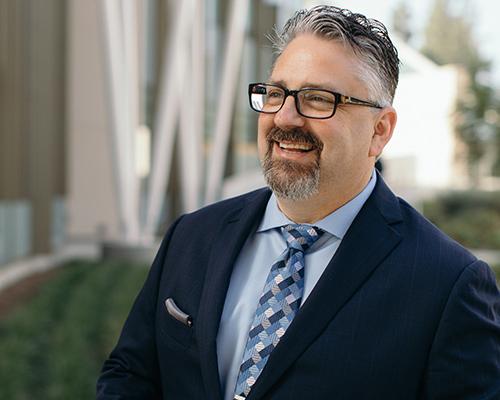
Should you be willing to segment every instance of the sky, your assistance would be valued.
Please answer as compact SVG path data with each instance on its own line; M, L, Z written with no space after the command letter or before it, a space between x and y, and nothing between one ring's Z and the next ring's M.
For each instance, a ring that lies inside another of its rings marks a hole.
M467 1L470 7L475 11L477 21L474 25L476 41L479 45L481 54L486 58L493 62L492 69L493 77L496 87L500 89L500 25L499 21L500 11L500 1L494 0L464 0L458 1L454 0L450 3L457 4L462 4ZM330 3L340 7L348 8L352 11L359 12L369 17L377 19L390 27L392 20L392 13L395 7L404 0L345 0L315 1L304 1L310 5ZM413 1L405 0L411 11L413 31L418 35L422 35L424 28L432 7L434 0L425 0Z

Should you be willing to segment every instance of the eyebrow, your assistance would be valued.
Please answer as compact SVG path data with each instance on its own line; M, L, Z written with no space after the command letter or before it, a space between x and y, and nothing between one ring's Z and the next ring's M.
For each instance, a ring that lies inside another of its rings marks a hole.
M299 89L309 88L320 89L325 89L334 92L338 92L338 89L335 88L328 84L322 84L310 82L304 82ZM268 83L280 86L287 88L287 87L286 83L282 80L275 80L269 79Z

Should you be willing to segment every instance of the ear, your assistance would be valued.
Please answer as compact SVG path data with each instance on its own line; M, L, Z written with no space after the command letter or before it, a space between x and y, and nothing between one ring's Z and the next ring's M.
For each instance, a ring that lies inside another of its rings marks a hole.
M375 121L373 134L369 150L369 156L378 157L380 156L384 148L391 138L396 124L397 118L397 114L395 110L392 106L389 106L384 108L379 112Z

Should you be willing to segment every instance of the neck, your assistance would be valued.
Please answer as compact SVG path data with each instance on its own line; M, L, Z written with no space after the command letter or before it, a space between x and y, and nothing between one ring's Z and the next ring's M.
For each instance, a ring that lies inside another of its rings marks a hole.
M277 202L280 210L292 221L296 223L307 223L312 224L324 218L347 203L359 194L365 187L370 179L372 171L369 171L369 173L365 174L358 179L350 181L353 183L343 187L340 185L330 185L326 188L320 187L319 193L303 200L293 200L277 197Z

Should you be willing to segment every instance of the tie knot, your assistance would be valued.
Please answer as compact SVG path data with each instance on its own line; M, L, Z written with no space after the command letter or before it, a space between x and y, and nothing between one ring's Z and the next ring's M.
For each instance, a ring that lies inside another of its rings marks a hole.
M281 228L281 232L286 241L289 248L293 248L299 251L305 252L320 238L324 231L317 227L312 226L308 225L290 224L285 226Z

